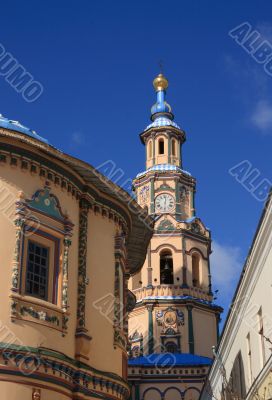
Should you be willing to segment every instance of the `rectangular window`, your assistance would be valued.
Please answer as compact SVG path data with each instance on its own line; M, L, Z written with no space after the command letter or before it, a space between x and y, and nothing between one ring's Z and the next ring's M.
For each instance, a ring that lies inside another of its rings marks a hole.
M248 365L248 374L249 386L251 386L252 382L252 361L251 344L250 333L248 333L247 338L247 347Z
M48 283L49 261L49 248L43 246L39 244L29 240L28 243L28 247L26 269L26 285L25 290L27 294L37 297L44 300L48 300Z
M264 336L263 319L262 313L262 309L261 307L258 313L258 316L259 332L258 331L260 338L260 351L261 363L261 367L263 367L265 363L265 349Z

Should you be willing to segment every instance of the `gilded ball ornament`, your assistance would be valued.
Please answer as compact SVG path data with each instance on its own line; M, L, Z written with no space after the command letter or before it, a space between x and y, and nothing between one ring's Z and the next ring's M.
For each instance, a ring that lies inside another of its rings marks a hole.
M156 91L166 90L168 86L168 81L164 76L164 75L160 73L153 81L153 85Z

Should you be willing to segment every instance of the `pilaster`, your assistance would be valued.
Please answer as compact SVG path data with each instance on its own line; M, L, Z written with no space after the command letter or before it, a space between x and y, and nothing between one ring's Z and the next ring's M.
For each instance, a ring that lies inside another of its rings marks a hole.
M193 321L193 317L192 313L193 307L191 306L187 306L188 316L188 329L189 347L189 352L192 354L194 354L194 334Z
M89 359L88 355L89 353L91 337L89 336L87 328L85 326L86 289L87 281L87 249L88 227L88 220L89 204L84 198L80 200L79 219L79 240L78 263L78 296L77 317L76 340L76 358L81 361L87 360Z
M154 336L153 327L153 305L151 304L147 304L146 307L148 311L148 354L152 354L154 351Z

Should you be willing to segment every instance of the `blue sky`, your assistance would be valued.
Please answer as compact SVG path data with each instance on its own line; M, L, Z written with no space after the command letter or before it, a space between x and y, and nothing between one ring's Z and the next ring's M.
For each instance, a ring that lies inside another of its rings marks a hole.
M131 178L144 169L144 149L137 136L149 122L150 108L155 100L152 84L153 77L159 72L158 63L163 60L165 74L169 80L167 99L172 106L176 121L187 132L187 141L183 147L184 168L198 178L197 213L211 230L215 243L213 261L214 286L219 289L218 302L227 307L243 262L250 246L263 205L227 171L245 159L258 170L260 179L271 179L272 115L272 77L265 72L264 68L227 33L243 22L247 22L272 44L272 4L268 1L202 1L101 1L14 1L1 4L1 31L0 42L45 89L36 102L28 103L0 75L1 113L11 119L18 120L36 131L57 147L97 166L107 160L113 160L125 173L125 178Z

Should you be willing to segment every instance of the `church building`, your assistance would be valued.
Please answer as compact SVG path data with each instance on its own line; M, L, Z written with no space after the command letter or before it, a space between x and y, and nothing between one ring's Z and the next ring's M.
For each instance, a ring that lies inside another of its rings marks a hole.
M18 122L0 116L0 251L1 269L0 292L0 400L77 400L98 399L127 400L131 391L127 381L127 314L135 305L135 297L127 288L128 278L139 271L144 261L153 226L152 220L128 193L111 182L90 165L57 149L46 140Z
M146 169L137 175L134 181L134 189L138 203L146 209L155 222L154 231L143 268L130 279L129 287L136 297L136 306L129 316L129 326L130 354L128 374L133 400L197 400L212 361L212 347L216 345L218 340L218 326L222 309L214 303L210 270L211 234L196 212L195 204L196 180L191 174L183 169L182 154L182 146L186 139L185 133L175 121L171 108L165 99L168 80L160 73L153 82L156 93L156 101L151 110L151 122L140 135L146 154Z

